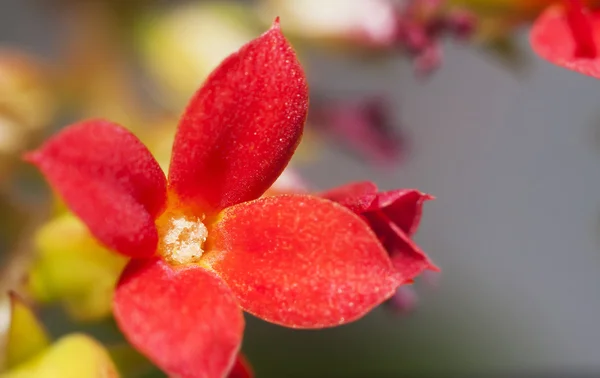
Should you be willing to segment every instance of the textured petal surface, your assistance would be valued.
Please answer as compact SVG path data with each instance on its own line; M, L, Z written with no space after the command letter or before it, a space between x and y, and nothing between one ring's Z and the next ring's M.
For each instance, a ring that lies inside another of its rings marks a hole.
M295 328L318 328L338 325L355 320L392 295L400 282L385 251L365 222L349 210L331 201L316 197L300 195L283 195L263 198L225 209L209 233L208 260L213 268L229 285L245 310L267 321Z
M237 203L257 198L269 188L286 166L300 139L307 112L308 100L308 91L304 73L293 50L282 34L277 21L271 29L230 56L212 73L203 86L193 97L180 122L174 144L169 176L170 185L181 198L194 200L207 212L219 210Z
M535 22L530 33L530 41L533 49L537 54L555 64L600 79L600 11L588 12L583 10L557 6L548 8Z
M115 318L129 342L169 375L185 378L215 378L225 376L234 364L241 342L244 324L243 315L234 297L226 284L213 273L197 266L174 268L160 260L133 260L125 270L115 292L114 307Z
M38 150L27 155L26 159L38 166L52 186L63 198L67 204L86 224L94 236L109 248L126 255L137 257L153 255L157 244L157 231L153 220L162 210L166 201L166 179L158 164L144 145L132 134L121 126L106 121L91 120L69 126L52 138Z

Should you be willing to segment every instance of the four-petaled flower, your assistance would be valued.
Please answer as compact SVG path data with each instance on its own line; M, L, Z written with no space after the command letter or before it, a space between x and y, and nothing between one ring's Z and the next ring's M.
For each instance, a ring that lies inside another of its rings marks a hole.
M533 50L542 57L553 63L589 76L600 78L600 11L591 11L583 5L596 2L597 1L565 0L560 4L549 7L543 12L535 22L530 33L530 40Z
M305 76L293 50L282 35L277 20L271 29L224 60L195 94L180 121L173 147L168 179L146 147L129 131L109 121L89 120L68 127L25 158L37 165L74 213L80 217L100 243L131 258L116 287L113 303L114 318L129 341L169 375L181 377L222 377L231 369L240 346L244 324L242 309L267 321L294 328L323 328L354 321L391 296L408 276L396 270L382 245L363 219L343 206L321 197L305 195L284 195L259 198L277 178L288 163L300 139L308 108L308 92Z

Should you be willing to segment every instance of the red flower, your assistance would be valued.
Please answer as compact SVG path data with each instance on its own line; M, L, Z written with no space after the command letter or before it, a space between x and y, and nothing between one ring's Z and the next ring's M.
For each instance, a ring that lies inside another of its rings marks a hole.
M533 49L537 54L553 63L589 76L600 78L600 11L590 11L585 8L581 0L564 0L564 4L547 8L535 22L530 34L530 41Z
M409 283L416 277L426 270L439 271L439 269L411 239L418 229L421 217L423 203L433 197L413 189L400 189L383 192L379 192L377 186L371 182L358 182L333 189L321 194L322 197L332 200L348 208L362 217L370 226L386 249L396 270L402 277L403 283Z
M66 128L26 158L37 165L68 205L88 226L97 239L111 249L133 258L123 273L115 292L113 314L128 340L168 374L181 377L222 377L231 369L240 346L244 324L242 309L270 322L296 328L318 328L334 326L354 321L391 296L406 277L397 272L369 226L351 211L331 201L309 195L285 195L259 198L285 168L299 142L307 112L308 92L304 73L289 43L283 38L277 20L270 30L223 61L194 96L181 119L173 147L168 181L147 148L132 134L116 124L99 120L85 121Z

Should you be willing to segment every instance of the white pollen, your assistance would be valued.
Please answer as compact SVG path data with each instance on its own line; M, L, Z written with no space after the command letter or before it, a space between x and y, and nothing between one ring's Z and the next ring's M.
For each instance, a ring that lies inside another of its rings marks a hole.
M203 245L206 240L208 235L208 231L206 227L200 219L192 220L188 218L181 217L170 219L167 230L163 237L163 252L166 259L175 263L183 264L197 261L203 254Z

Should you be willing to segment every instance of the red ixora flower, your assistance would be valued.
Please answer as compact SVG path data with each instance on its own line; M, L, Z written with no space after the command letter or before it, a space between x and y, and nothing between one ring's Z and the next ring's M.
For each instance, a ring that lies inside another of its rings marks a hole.
M543 58L553 63L589 76L600 78L600 11L591 11L585 7L581 0L565 0L560 4L549 7L543 12L535 22L530 33L530 42L534 51Z
M345 207L321 197L305 195L284 195L258 198L270 187L288 163L301 137L308 107L308 91L305 76L295 54L281 32L277 19L271 29L224 60L195 94L180 121L174 143L168 180L146 147L135 136L119 125L103 120L84 121L64 129L26 159L37 165L74 213L82 219L100 242L117 252L132 257L115 290L113 310L116 321L129 341L169 375L181 377L224 377L232 368L240 347L244 325L242 309L266 321L294 328L319 328L335 326L354 321L391 296L407 277L396 269L367 222Z

